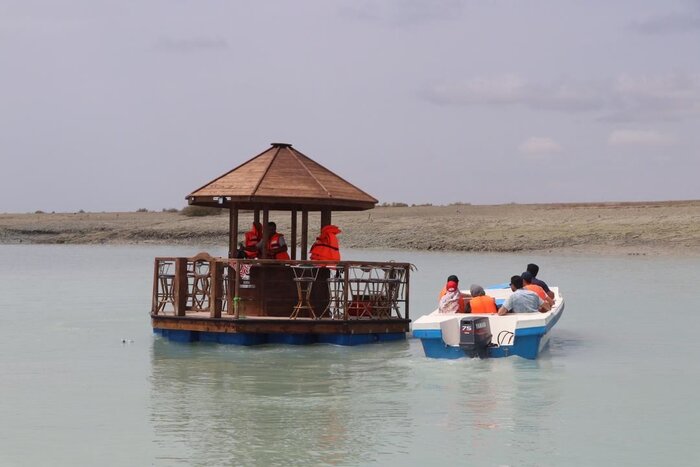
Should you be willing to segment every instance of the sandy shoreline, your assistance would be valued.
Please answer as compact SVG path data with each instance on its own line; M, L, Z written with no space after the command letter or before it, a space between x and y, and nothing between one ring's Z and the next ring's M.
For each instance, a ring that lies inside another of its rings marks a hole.
M544 251L591 254L668 255L700 255L700 201L673 201L667 202L507 205L456 205L444 206L380 207L370 211L333 213L333 222L342 228L341 246L359 248L495 252ZM228 216L226 210L223 216L187 217L177 213L154 212L138 213L78 213L0 214L0 243L7 244L177 244L222 245L227 244ZM273 212L270 219L277 222L279 232L289 232L289 213ZM315 237L319 222L318 215L310 216L310 242ZM253 218L247 214L241 214L240 226L245 229Z

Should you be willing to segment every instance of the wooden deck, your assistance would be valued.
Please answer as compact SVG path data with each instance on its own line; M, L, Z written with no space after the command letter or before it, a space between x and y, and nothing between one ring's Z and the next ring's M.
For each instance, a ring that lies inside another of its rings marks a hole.
M200 333L261 334L368 335L408 333L410 324L408 296L411 265L406 263L356 262L345 261L331 264L316 261L230 260L201 254L190 258L161 257L155 260L151 319L154 330L187 331Z

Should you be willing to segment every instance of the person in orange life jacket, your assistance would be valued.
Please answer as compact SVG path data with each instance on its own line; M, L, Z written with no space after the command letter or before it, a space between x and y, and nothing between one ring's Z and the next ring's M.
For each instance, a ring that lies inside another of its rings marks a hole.
M258 245L262 240L263 236L262 231L262 225L256 221L252 223L251 230L245 232L244 237L243 248L245 252L245 258L250 259L256 259L259 255L259 250Z
M533 284L542 287L545 292L550 298L554 299L554 294L549 288L547 284L543 281L537 278L539 270L539 266L533 263L527 264L526 271L531 273L533 278L532 281Z
M342 232L336 225L327 225L322 228L320 234L310 249L310 259L313 260L336 261L340 261L339 243L336 235Z
M546 302L551 306L554 304L554 300L548 295L542 287L533 283L533 277L531 273L526 271L521 274L524 284L523 288L535 292L540 298Z
M453 297L458 297L457 303L458 305L458 313L464 313L465 307L465 299L469 295L462 293L459 289L459 278L455 275L451 275L447 277L447 282L441 291L438 298L438 304L441 309L440 305L445 295L451 292L455 296ZM453 289L455 290L448 290Z
M277 233L276 228L276 224L273 222L268 222L269 238L266 250L266 259L289 260L290 256L287 252L287 247L286 242L282 234ZM262 250L262 241L258 243L258 248Z
M486 295L482 286L473 283L470 288L471 299L466 304L465 313L491 314L498 313L494 297Z

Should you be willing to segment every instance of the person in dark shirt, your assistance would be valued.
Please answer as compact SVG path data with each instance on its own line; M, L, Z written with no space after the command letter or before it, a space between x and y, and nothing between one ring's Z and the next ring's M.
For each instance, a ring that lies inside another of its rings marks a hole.
M526 271L532 275L532 284L540 286L551 299L554 299L554 294L549 288L545 282L537 278L537 275L539 271L539 266L533 263L527 265Z

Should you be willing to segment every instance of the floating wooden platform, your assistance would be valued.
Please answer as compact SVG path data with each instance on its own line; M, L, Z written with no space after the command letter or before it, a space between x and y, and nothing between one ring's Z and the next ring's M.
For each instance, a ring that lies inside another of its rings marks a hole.
M201 254L191 258L156 258L151 316L154 332L172 340L189 342L202 341L249 345L276 342L295 344L326 343L349 345L403 339L409 330L408 284L411 265L406 263L352 262L325 263L316 261L232 260Z
M270 148L187 195L188 204L229 209L229 258L236 257L239 238L239 210L252 211L254 222L262 221L262 235L258 244L258 258L284 257L268 251L274 224L269 217L271 211L288 211L291 216L289 260L244 260L215 258L203 253L191 258L155 258L151 318L154 331L171 339L186 341L210 341L245 344L272 342L304 343L327 342L350 345L384 340L403 339L409 330L409 284L410 264L389 262L307 261L309 230L309 212L320 212L320 229L331 224L332 211L348 211L372 209L379 201L311 159L287 143L273 143ZM301 232L297 231L298 214L301 214ZM298 236L302 240L298 250L296 244ZM295 259L299 249L301 258Z

